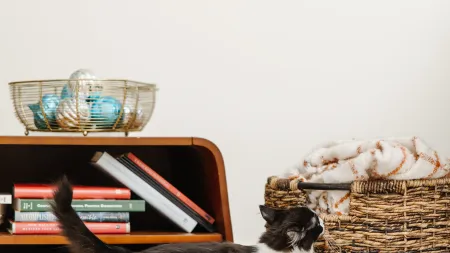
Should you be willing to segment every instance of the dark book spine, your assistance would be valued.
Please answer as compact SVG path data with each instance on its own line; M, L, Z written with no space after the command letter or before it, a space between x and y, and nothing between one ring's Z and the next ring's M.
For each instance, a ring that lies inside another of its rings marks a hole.
M211 224L215 222L214 218L207 213L195 203L190 199L186 196L174 186L166 180L155 171L146 164L132 153L128 153L123 156L126 160L140 168L142 172L146 173L174 196L177 198Z
M135 164L128 158L124 156L119 156L121 157L116 158L119 162L129 169L134 173L144 180L146 183L150 185L159 192L170 201L176 205L176 206L182 210L199 224L209 232L214 232L216 231L215 227L193 210L175 196L154 179L150 176L144 172Z
M72 206L76 212L145 212L145 200L72 200ZM13 202L13 207L15 211L30 212L46 212L51 211L50 200L46 199L15 199Z

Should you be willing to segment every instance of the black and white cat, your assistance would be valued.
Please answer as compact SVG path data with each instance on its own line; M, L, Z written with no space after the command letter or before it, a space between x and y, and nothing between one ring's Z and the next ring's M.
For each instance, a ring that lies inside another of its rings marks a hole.
M318 217L314 211L306 207L293 208L286 210L277 210L264 206L260 206L260 211L266 222L266 230L261 236L258 243L252 246L247 246L226 242L190 243L165 244L152 247L140 252L141 253L170 253L174 252L183 253L278 253L284 252L313 253L313 243L324 233L324 228L323 221ZM51 203L53 212L58 219L64 235L70 243L70 249L72 253L135 253L125 248L105 244L87 228L71 206L73 194L72 186L65 176L59 183L54 196L54 203Z

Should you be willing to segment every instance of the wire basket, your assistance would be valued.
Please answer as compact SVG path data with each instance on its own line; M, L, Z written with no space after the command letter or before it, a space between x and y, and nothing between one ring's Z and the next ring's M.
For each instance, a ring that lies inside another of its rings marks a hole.
M140 131L145 127L153 114L155 103L156 85L127 80L73 79L62 79L60 80L46 80L13 82L9 83L16 116L25 127L25 135L29 135L29 131L46 132L81 132L85 136L90 132L124 132L127 137L129 132Z

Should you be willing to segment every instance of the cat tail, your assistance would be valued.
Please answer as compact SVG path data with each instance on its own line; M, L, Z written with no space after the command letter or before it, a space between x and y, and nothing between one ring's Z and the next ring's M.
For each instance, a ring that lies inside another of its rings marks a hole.
M64 176L57 184L57 188L54 194L54 202L50 203L53 213L57 217L63 235L67 238L70 243L70 248L72 253L85 253L110 252L114 252L109 246L104 243L88 229L71 205L73 196L73 189L66 176Z

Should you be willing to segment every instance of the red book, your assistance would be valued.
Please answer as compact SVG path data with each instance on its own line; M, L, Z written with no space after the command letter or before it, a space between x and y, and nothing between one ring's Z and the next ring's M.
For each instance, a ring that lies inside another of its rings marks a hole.
M131 192L128 188L105 187L79 186L73 186L73 199L131 199ZM14 184L13 190L13 194L14 198L41 199L53 199L54 190L56 190L56 186L52 185L42 184Z
M148 166L137 157L131 153L128 153L124 155L129 158L133 162L141 169L161 184L165 188L169 191L175 196L196 212L207 221L212 224L213 224L215 220L201 208L193 202L176 188Z
M58 222L18 222L10 221L10 226L9 233L17 235L33 234L40 235L56 235L62 233ZM95 234L125 234L130 233L130 223L104 223L86 222L84 223L91 232Z

